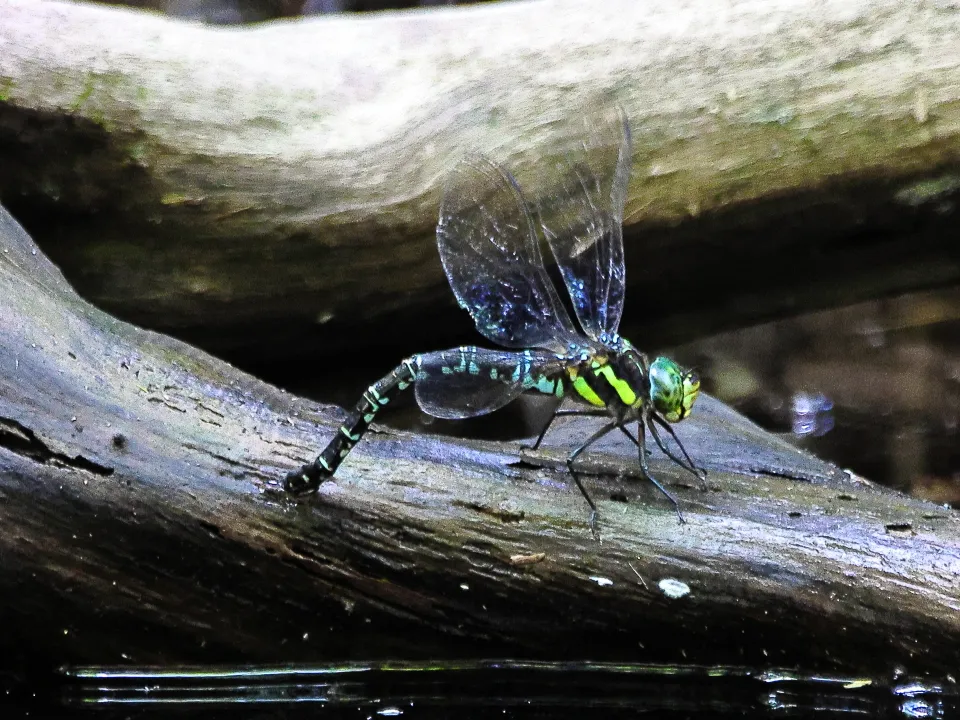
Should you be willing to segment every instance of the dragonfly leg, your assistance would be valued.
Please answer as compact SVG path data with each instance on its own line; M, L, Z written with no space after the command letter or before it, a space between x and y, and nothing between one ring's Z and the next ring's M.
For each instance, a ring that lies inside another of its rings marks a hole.
M640 447L640 443L638 441L634 436L630 434L626 426L622 424L618 426L623 433L632 443L638 447ZM651 451L645 448L645 452L648 457L651 453Z
M625 436L635 445L639 447L639 443L635 437L631 435L625 426L621 424L617 426Z
M578 409L561 410L558 403L548 421L541 431L536 441L532 446L521 448L524 449L534 450L538 449L547 432L557 417L566 416L605 416L609 415L609 411L605 409L588 409L584 410Z
M648 467L645 437L645 428L647 424L642 417L638 421L638 437L639 459L642 471L644 475L673 505L680 523L683 524L686 522L680 509L679 504L675 497L669 492L664 487L658 480L651 475ZM654 437L657 437L654 432Z
M534 450L538 449L547 432L560 412L559 407L562 401L562 400L556 404L550 418L549 419L542 429L537 439L533 445L528 447L521 446L521 449L527 449Z
M651 433L661 450L676 463L696 476L700 481L702 490L708 489L706 483L706 470L695 466L689 455L673 429L667 422L655 415L652 415L654 422L649 425ZM685 463L670 451L660 437L653 423L658 424L668 432L680 449L686 462Z
M617 427L621 421L615 418L597 430L581 445L570 454L566 462L567 467L577 486L588 503L591 509L589 524L595 538L600 539L597 525L598 511L594 502L582 483L580 478L574 467L574 460L591 445L606 435ZM593 414L589 411L577 414Z

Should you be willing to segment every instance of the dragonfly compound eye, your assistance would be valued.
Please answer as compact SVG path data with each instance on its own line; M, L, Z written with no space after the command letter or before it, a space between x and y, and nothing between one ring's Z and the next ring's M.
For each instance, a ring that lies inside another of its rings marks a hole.
M657 357L651 365L649 370L650 390L650 399L656 410L669 422L678 422L688 416L699 392L700 380L695 372L682 370L679 365L669 358Z

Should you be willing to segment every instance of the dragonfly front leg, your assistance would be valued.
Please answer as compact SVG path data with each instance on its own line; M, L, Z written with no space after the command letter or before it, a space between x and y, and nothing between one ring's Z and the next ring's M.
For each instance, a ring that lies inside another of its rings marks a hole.
M673 429L667 422L655 415L652 415L654 422L662 427L669 433L680 449L685 459L685 463L671 452L660 437L654 424L650 424L650 431L661 450L676 463L696 476L700 481L702 490L708 489L706 482L706 470L695 466L689 455Z
M621 424L618 427L622 432L633 444L639 448L640 444L634 436L630 434L625 425ZM644 451L648 457L651 453L650 450L644 449Z
M663 485L655 478L651 475L648 467L645 441L646 429L647 424L642 416L638 420L638 440L639 460L643 474L673 505L680 523L683 524L686 522L680 509L679 504L675 497L665 489ZM657 437L654 432L654 437ZM651 431L653 432L651 424Z

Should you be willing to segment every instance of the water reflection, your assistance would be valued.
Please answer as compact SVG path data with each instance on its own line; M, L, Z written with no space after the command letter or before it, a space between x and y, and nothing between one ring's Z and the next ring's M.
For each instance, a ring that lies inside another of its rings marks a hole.
M317 709L324 709L323 717L391 717L446 718L450 717L615 718L654 714L659 717L809 717L955 717L957 696L955 686L914 680L905 687L892 677L844 677L785 670L758 671L734 666L673 666L629 663L551 662L502 660L344 663L329 666L112 668L79 668L62 671L53 707L62 709L98 708L101 717L163 717L231 717L318 717Z
M855 305L727 333L686 345L675 354L683 361L701 366L707 390L741 410L766 428L791 435L796 443L868 478L939 503L960 504L960 451L957 447L957 430L960 419L960 288L951 288Z
M791 402L792 422L792 431L796 436L813 435L819 437L831 431L835 425L832 413L834 402L821 393L813 394L801 391L794 394Z

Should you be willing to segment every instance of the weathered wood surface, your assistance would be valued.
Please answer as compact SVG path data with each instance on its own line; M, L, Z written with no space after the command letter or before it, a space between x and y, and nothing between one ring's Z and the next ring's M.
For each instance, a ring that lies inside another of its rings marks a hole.
M127 319L194 339L207 347L269 358L300 352L338 353L358 321L377 322L377 343L415 336L442 347L458 325L434 249L433 230L442 180L457 156L478 149L516 169L531 193L539 190L535 167L563 145L550 121L611 98L623 105L634 124L635 153L627 210L628 322L643 323L648 344L671 342L781 313L957 281L949 211L960 189L960 6L898 0L703 0L518 2L357 17L329 17L226 30L118 9L43 0L2 0L0 9L0 194L85 297Z
M8 214L0 211L0 614L0 655L7 663L344 660L349 658L503 656L780 665L885 672L898 663L914 671L951 671L960 634L960 520L957 513L862 484L759 430L707 397L696 416L678 428L692 455L709 470L709 490L703 492L658 455L650 462L682 503L688 522L679 526L670 507L646 486L597 474L588 481L600 504L603 543L590 538L583 500L556 464L585 426L572 421L551 437L552 449L522 457L516 445L445 440L373 429L315 501L298 504L267 492L269 482L308 457L334 427L326 411L319 427L312 407L183 344L113 319L81 300ZM614 445L588 457L587 469L633 472L636 457ZM666 581L685 584L690 594L671 599ZM607 499L625 492L628 503Z

